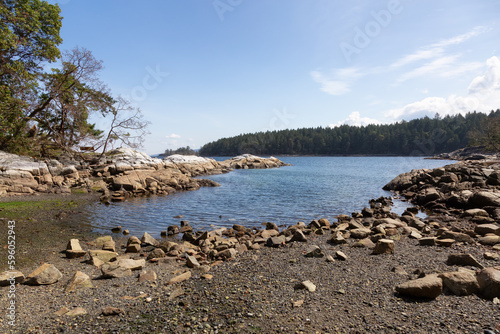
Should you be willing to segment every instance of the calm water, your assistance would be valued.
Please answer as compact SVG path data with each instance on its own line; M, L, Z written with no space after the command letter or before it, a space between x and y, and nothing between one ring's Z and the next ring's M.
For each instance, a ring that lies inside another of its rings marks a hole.
M141 235L146 231L156 237L170 225L179 223L180 219L172 218L178 215L183 215L183 220L188 220L195 229L207 229L211 227L231 226L236 223L251 227L268 221L280 224L294 224L300 221L308 222L315 218L331 218L336 215L353 213L368 205L370 199L382 196L391 196L389 192L383 191L382 187L399 174L414 169L439 167L451 163L450 161L428 160L417 157L279 157L283 161L294 166L263 170L238 170L225 174L205 177L220 183L222 187L210 188L202 188L198 191L182 192L170 196L140 198L112 204L108 206L97 204L90 206L89 220L98 231L108 232L110 228L119 225L129 229L132 235ZM396 202L393 210L400 213L406 208L406 203Z

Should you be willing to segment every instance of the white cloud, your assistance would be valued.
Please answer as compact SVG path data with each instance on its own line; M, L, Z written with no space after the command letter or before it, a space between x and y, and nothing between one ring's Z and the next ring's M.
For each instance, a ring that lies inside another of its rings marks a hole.
M181 138L181 136L177 134L173 133L172 134L165 136L165 138L172 139L176 139Z
M360 113L357 111L353 111L348 117L348 118L343 121L341 121L336 124L331 124L328 126L332 128L343 125L364 126L371 124L379 124L383 123L379 121L378 120L367 117L361 117Z
M312 71L310 74L314 81L321 84L321 90L331 95L343 95L349 93L351 90L350 86L352 82L363 75L358 68L348 67L350 68L346 68L336 69L332 71L331 75L326 75L318 71Z
M432 116L438 113L443 116L447 115L462 114L473 111L486 112L500 108L500 60L497 56L489 58L486 62L487 68L485 74L477 77L472 80L468 88L468 92L463 96L452 95L448 97L429 97L422 100L408 104L401 108L394 109L387 111L386 116L395 120L399 120L406 117L413 118L426 116Z

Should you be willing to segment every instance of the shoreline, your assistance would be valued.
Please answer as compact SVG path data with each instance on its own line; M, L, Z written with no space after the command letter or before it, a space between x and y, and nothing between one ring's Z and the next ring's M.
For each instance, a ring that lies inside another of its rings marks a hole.
M159 242L190 246L172 258L172 253L163 261L146 261L143 270L155 272L156 280L137 283L139 271L128 277L103 279L101 269L74 259L67 259L63 251L68 239L55 238L44 259L62 270L63 278L53 285L37 286L18 285L20 315L27 317L32 312L43 314L43 318L35 317L19 328L19 332L45 333L60 326L70 333L92 332L105 330L123 332L147 331L236 333L263 332L268 333L301 331L307 333L325 333L353 331L370 332L479 332L487 329L500 330L500 306L475 294L456 296L448 289L436 298L421 300L400 295L394 291L395 287L423 276L457 271L480 272L475 266L451 265L447 263L448 256L457 253L471 255L486 267L493 266L499 262L483 258L484 253L492 251L492 246L478 243L478 235L471 242L464 242L464 231L471 228L472 220L462 225L446 219L446 215L435 214L424 220L417 219L409 211L397 216L386 207L386 200L378 199L360 212L339 216L336 222L315 221L300 227L288 227L276 232L273 225L253 231L234 225L218 244L215 258L210 257L210 248L204 250L200 232L182 240L167 238ZM380 233L378 220L402 225L384 226L386 236L395 242L394 254L373 255L373 245L354 246L364 240L356 237L357 233ZM117 234L107 233L113 236L118 254L138 261L147 259L157 248L143 241L140 253L126 253L127 238ZM69 293L63 292L76 269L90 276L94 287ZM421 246L419 239L411 235L418 232L422 237L438 235L448 230L447 238L458 238L449 245ZM64 307L74 311L78 305L88 313L75 316L53 314ZM94 235L76 234L84 250L93 249L89 243ZM222 262L216 257L219 252L237 248L235 254ZM185 281L171 284L169 280L189 272L190 278ZM306 281L312 282L318 291L309 291L297 286ZM188 254L197 258L201 265L190 269L188 262ZM115 316L103 316L102 312L108 306L118 309ZM291 241L297 230L301 230L307 241ZM316 245L323 256L305 256ZM437 168L441 178L458 163L447 168ZM71 217L73 209L66 218L78 219L78 213ZM26 267L34 270L39 264L33 263ZM5 297L0 300L0 308L4 305ZM264 232L276 235L265 237ZM61 236L72 237L70 232Z

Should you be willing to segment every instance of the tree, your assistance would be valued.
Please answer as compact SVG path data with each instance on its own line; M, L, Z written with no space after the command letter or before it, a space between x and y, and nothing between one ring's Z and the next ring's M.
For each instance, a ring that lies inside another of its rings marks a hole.
M472 130L470 134L471 140L471 145L483 145L489 150L496 151L500 151L500 108L496 112L492 111L487 117L481 121L481 125Z
M43 71L42 65L47 62L53 62L61 55L58 46L62 41L59 35L61 24L60 10L58 6L49 4L45 1L35 0L0 0L0 137L0 149L16 150L26 145L25 140L31 107L36 104L39 88L39 77Z
M146 134L148 134L147 127L150 123L150 122L143 119L143 115L139 109L131 106L129 101L122 97L119 97L114 103L111 112L111 122L107 134L102 141L98 144L98 148L103 146L101 156L107 151L108 145L113 146L114 143L119 142L132 148L138 148L142 146Z

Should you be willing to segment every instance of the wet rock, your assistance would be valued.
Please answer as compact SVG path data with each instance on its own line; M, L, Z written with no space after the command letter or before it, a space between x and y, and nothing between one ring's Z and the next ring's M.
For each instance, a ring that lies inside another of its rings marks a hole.
M470 295L476 293L479 289L479 285L476 278L474 274L469 272L451 272L439 274L439 276L443 281L443 285L454 294L459 296L463 296Z
M451 265L467 266L471 266L479 268L483 268L483 264L482 266L471 254L450 254L447 259L446 264Z
M477 276L477 280L479 284L479 291L481 295L488 299L500 298L500 267L492 267L481 270Z
M114 227L110 230L114 233L120 233L122 230L122 226L115 226L117 227Z
M425 277L405 282L401 284L396 287L396 291L401 295L406 296L420 298L434 299L439 296L442 292L443 288L443 282L441 278L436 275L427 275Z
M45 263L36 269L26 277L25 284L34 285L48 285L53 284L57 282L62 278L62 274L55 266L51 264Z
M89 276L82 272L78 271L75 272L75 273L68 283L65 289L66 293L82 289L90 288L94 287Z
M385 239L381 239L379 240L378 240L373 250L372 254L376 255L381 254L394 254L395 246L395 245L393 240Z
M176 225L172 225L167 227L167 234L169 235L173 235L181 233L179 231L179 227Z

